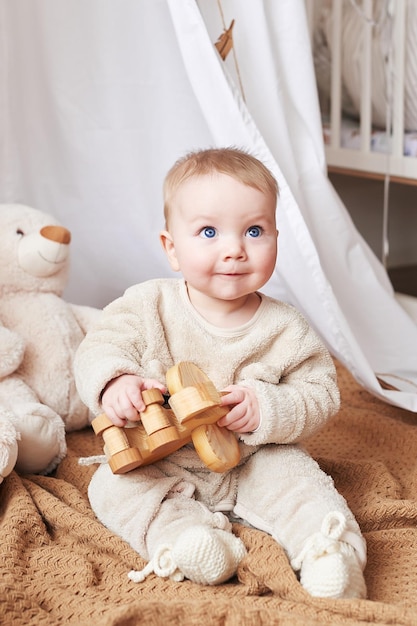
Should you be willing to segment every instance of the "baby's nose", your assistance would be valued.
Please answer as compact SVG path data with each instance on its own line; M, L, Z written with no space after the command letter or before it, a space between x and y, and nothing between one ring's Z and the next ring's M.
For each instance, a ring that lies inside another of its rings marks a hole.
M225 242L224 251L224 255L227 259L228 257L235 258L239 258L245 255L245 249L241 238L235 237L231 237Z

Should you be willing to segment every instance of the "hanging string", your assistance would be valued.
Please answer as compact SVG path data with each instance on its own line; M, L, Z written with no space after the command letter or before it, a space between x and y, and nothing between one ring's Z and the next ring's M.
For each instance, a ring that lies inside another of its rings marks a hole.
M222 8L221 0L217 0L217 3L221 17L223 28L223 35L226 35L228 37L227 52L223 59L224 61L231 48L233 57L236 73L238 80L239 87L243 101L246 102L244 90L239 67L236 53L233 42L232 31L234 25L234 21L233 19L230 26L227 30L224 17L223 6Z

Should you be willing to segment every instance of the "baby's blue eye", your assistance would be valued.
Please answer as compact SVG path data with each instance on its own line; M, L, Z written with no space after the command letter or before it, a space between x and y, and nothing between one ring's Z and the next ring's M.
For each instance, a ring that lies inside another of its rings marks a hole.
M216 229L213 227L206 227L201 230L200 235L205 238L214 238L216 234Z
M247 229L246 233L249 237L253 237L254 238L259 237L262 233L262 228L258 226L252 226Z

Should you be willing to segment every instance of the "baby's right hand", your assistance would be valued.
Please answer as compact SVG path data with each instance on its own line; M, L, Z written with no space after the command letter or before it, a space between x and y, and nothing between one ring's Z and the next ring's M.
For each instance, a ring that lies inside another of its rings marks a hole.
M153 388L159 389L162 393L166 393L166 389L158 380L143 378L135 375L125 374L114 379L108 383L102 395L101 399L103 410L115 426L124 426L126 421L137 421L141 419L139 413L145 410L146 406L142 397L142 391Z

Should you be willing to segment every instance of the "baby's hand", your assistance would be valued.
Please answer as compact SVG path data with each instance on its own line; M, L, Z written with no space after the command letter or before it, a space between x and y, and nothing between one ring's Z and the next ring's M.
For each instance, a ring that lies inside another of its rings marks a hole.
M140 418L139 413L145 410L146 406L142 397L142 391L153 388L159 389L162 393L166 393L166 388L158 381L154 379L143 378L135 375L125 374L114 379L108 383L102 395L102 404L103 410L115 426L124 426L126 421L138 421Z
M254 388L249 388L236 385L230 385L223 391L227 394L222 396L221 401L221 406L233 406L228 414L223 417L217 422L219 426L224 427L234 432L241 433L245 433L252 432L257 429L260 423L260 418L259 405Z

